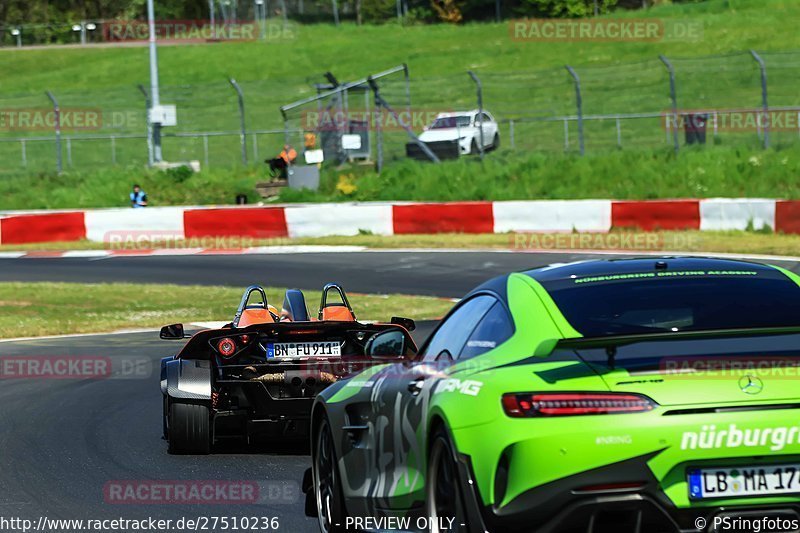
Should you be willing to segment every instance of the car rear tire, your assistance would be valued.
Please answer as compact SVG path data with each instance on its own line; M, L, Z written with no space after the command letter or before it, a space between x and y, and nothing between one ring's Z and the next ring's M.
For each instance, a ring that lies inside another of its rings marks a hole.
M202 455L209 454L211 449L210 418L210 409L207 405L171 401L169 407L169 442L169 454L191 454Z
M318 521L321 533L339 533L345 531L345 522L346 514L338 471L333 436L328 419L324 418L316 434L313 451L313 488L315 496Z
M442 427L434 432L429 449L427 479L426 477L426 516L429 522L429 533L456 533L466 531L462 524L467 524L466 509L458 477L458 466L456 462L454 449L446 432ZM452 517L452 529L443 530L439 528L442 518L446 525Z
M169 405L169 398L166 394L163 398L162 421L162 438L168 441L168 427Z

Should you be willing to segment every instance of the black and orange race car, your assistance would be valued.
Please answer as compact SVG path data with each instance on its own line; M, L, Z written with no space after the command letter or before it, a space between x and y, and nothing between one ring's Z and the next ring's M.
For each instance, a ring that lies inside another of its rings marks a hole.
M376 334L393 329L397 346L404 346L409 355L417 351L409 332L415 328L413 320L394 316L389 323L363 323L358 321L343 289L337 283L324 286L317 317L310 317L303 293L296 289L287 290L281 311L270 305L262 287L254 285L247 288L232 322L219 329L202 330L194 335L185 335L182 323L163 327L159 336L163 339L190 339L177 355L161 359L161 390L163 397L163 431L171 454L208 454L214 444L227 439L263 440L272 441L308 441L311 406L316 395L329 385L353 373L382 361L379 351L370 345ZM387 356L396 357L392 350L386 349Z

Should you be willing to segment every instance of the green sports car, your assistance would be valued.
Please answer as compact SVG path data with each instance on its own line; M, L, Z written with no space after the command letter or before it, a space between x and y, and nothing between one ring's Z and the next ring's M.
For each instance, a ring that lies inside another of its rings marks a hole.
M472 291L445 317L417 354L412 352L405 330L384 331L369 340L368 353L381 363L329 387L316 398L312 414L312 468L305 474L306 512L318 518L322 532L354 530L636 532L704 531L754 520L791 530L800 528L800 277L781 268L748 262L703 258L667 257L661 258L591 261L551 266L497 277Z

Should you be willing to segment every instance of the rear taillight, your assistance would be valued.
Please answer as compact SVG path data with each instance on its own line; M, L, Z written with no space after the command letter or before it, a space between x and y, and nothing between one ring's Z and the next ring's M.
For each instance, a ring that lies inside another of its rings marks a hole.
M225 358L232 357L236 352L236 345L233 339L229 338L224 338L219 340L217 344L217 349L221 356Z
M566 416L632 413L651 411L656 406L651 400L643 396L631 394L605 393L515 393L504 395L502 399L503 409L508 416L516 418L535 417Z

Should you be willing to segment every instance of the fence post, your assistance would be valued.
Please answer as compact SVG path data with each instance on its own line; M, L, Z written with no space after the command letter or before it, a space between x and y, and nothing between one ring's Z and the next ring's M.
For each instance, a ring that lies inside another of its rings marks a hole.
M66 140L66 144L67 160L68 167L72 168L73 164L72 157L72 149L71 138L67 136Z
M335 25L336 26L338 27L340 23L339 18L338 5L337 0L332 0L332 6Z
M54 123L56 147L57 170L59 174L63 172L63 164L61 142L61 133L60 110L58 102L56 98L51 91L47 90L46 93L53 105L54 113Z
M110 138L112 157L112 165L116 165L117 161L116 152L116 140L115 136L112 135Z
M512 150L515 149L515 135L514 120L510 118L509 123L509 131L510 147Z
M671 127L673 135L674 150L677 155L680 149L678 125L678 111L676 89L675 71L673 66L669 60L662 54L659 58L668 70L670 83L670 94L672 105L673 123Z
M585 146L584 133L583 118L582 95L580 78L574 69L570 65L565 65L565 67L573 79L576 93L576 102L578 122L579 150L581 156L585 155Z
M482 83L476 74L471 70L467 72L475 83L477 88L477 96L479 124L479 155L482 160L484 157L484 139L483 116L483 106Z
M569 139L569 122L567 118L564 118L564 150L565 152L569 151L570 140Z
M760 71L762 94L762 100L763 114L765 121L763 128L763 146L765 149L769 148L769 119L768 90L766 66L761 56L754 50L750 50L751 54L759 66Z
M284 144L290 144L289 121L289 119L286 110L283 108L280 109L282 115L284 126Z
M241 88L234 78L230 78L229 81L237 93L240 118L240 140L242 164L247 165L246 129L244 96Z
M618 116L617 115L616 120L617 143L618 148L622 148L621 126L620 117Z
M336 118L334 119L336 131L337 150L338 164L342 164L347 160L347 156L343 146L343 137L347 132L347 124L348 120L344 108L344 99L343 92L341 91L336 93L334 99L337 109Z
M412 120L411 115L411 103L410 80L410 76L408 67L406 63L403 63L404 76L405 84L406 100L408 116L409 116L409 120Z
M207 169L210 165L209 164L209 155L208 134L204 135L203 136L204 161L205 166Z
M26 142L23 138L21 141L21 147L22 163L24 167L27 167L27 157Z
M146 89L142 84L138 84L139 89L145 97L145 108L146 126L147 138L148 160L148 166L152 167L154 163L154 156L152 134L152 126L150 120L150 100L149 95Z
M379 94L377 85L371 77L367 80L373 92L375 110L377 119L375 120L376 152L376 172L380 174L383 167L383 139L380 116L382 104L381 98Z
M257 164L259 158L258 153L258 146L257 133L254 132L252 136L253 146L253 154L254 160Z

